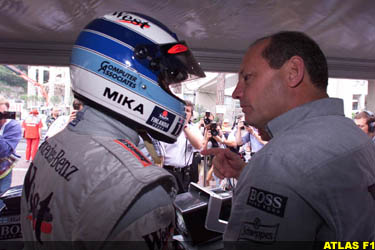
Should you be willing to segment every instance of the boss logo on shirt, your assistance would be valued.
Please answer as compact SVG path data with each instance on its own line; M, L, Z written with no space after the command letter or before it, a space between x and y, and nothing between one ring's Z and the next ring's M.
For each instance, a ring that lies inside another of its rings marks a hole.
M261 220L259 218L255 218L254 222L245 222L242 226L240 232L239 239L237 240L250 240L255 242L259 242L266 243L270 244L275 242L279 226L279 224L271 225L263 225L261 224Z
M11 215L7 216L2 216L0 220L0 240L17 239L22 239L22 235L20 221L20 216L18 215Z
M274 193L269 192L264 190L253 187L250 187L250 193L247 202L247 204L263 211L280 217L284 217L284 214L287 201L288 198L284 196Z

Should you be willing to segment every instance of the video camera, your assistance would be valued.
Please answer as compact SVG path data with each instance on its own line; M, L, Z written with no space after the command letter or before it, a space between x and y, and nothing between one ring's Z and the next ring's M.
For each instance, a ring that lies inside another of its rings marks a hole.
M245 130L245 128L250 126L250 124L249 124L245 121L243 121L243 126L240 127L241 130Z
M16 119L16 112L10 112L6 111L4 112L0 112L0 119Z
M191 182L189 185L189 191L178 195L174 201L174 205L176 209L176 227L181 239L174 238L183 244L200 245L219 240L221 239L227 225L229 219L232 202L232 191L226 191L220 188L209 189L198 185L198 184Z
M210 125L210 129L212 137L213 136L217 136L219 133L217 129L217 124L216 122L212 122Z
M72 107L73 105L73 110L79 110L81 107L82 106L78 103L73 103Z

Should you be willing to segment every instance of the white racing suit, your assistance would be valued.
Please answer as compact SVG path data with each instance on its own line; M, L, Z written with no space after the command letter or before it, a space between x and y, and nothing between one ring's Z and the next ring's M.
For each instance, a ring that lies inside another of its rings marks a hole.
M45 141L39 148L38 152L25 177L23 192L21 202L21 224L26 248L51 249L59 247L64 244L90 249L111 249L110 242L120 241L135 242L146 248L158 249L165 246L174 223L174 209L172 203L177 190L174 178L164 169L151 165L150 161L135 147L139 140L136 132L114 119L90 107L87 106L77 114L77 119L73 121L61 132Z

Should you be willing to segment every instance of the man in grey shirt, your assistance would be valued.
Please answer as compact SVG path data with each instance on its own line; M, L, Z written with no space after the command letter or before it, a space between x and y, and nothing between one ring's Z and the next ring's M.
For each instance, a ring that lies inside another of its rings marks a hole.
M234 154L228 150L214 149L203 151L202 154L215 154L215 175L219 177L238 177L238 183L234 192L231 216L224 235L224 241L247 241L272 244L287 241L375 241L375 148L369 137L364 134L350 119L344 117L342 100L328 97L326 90L328 82L328 72L326 59L319 47L312 39L300 32L281 32L258 40L250 46L243 59L239 74L239 81L231 97L239 100L247 122L253 126L267 129L272 138L246 165Z

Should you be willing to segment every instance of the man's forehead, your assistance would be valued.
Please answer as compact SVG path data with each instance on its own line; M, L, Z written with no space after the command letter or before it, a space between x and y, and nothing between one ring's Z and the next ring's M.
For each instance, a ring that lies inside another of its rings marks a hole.
M247 69L248 71L247 67L257 66L261 60L262 61L266 62L262 55L264 48L268 45L269 41L268 39L265 40L261 40L249 47L243 58L239 73L245 72Z

